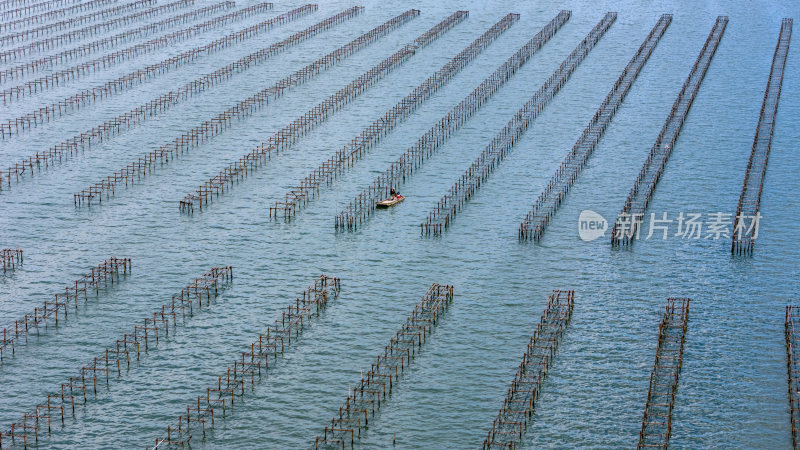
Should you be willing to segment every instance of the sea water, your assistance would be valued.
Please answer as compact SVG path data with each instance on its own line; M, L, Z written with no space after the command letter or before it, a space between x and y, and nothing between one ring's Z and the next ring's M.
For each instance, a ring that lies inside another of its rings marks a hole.
M99 392L39 440L44 447L141 448L152 444L252 341L313 279L322 273L342 278L342 292L254 387L204 437L196 432L191 442L195 448L308 448L432 283L454 284L454 302L356 445L367 448L465 448L479 447L490 428L552 289L575 289L575 308L522 443L525 447L632 447L638 440L663 306L667 297L691 297L688 331L672 421L673 447L788 448L791 442L784 332L784 305L798 301L799 179L795 145L800 138L800 46L790 47L762 202L759 235L752 258L730 257L730 240L642 237L628 250L611 250L608 236L587 243L578 237L578 216L582 210L594 210L612 224L718 14L731 17L647 213L735 213L782 17L800 18L797 2L699 2L447 1L435 2L364 2L364 13L270 59L156 117L0 191L0 246L24 249L25 265L0 277L0 326L9 326L109 256L132 257L132 273L60 323L34 335L0 366L0 423L5 430L170 297L213 265L234 265L235 281L206 309L180 324L174 333ZM399 189L407 201L376 214L356 232L334 232L334 214L562 9L572 10L572 17L541 50ZM413 6L422 15L130 187L118 187L112 199L76 209L71 196L201 122ZM177 209L183 196L276 131L458 9L469 9L470 17L424 49L296 143L204 208L188 216ZM268 210L290 188L507 13L520 13L521 19L342 176L329 186L290 222L270 220ZM348 1L324 1L316 13L243 42L0 143L0 167L5 167L353 5ZM419 234L427 213L494 136L609 9L620 13L614 24L441 237ZM662 12L675 17L619 109L596 151L537 244L519 242L518 225ZM277 1L274 9L1 107L7 120L300 5L301 1Z

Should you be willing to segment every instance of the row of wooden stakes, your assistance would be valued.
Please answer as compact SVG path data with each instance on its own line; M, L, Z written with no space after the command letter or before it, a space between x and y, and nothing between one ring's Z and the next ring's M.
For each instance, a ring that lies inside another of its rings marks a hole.
M11 30L26 26L36 25L83 12L89 10L115 3L115 0L91 0L91 1L49 11L23 17L0 24L0 32ZM99 11L81 16L80 23L84 23L88 20L104 19L125 10L128 4ZM13 16L10 11L0 12L0 17L4 20ZM119 10L115 8L124 8Z
M393 70L415 54L417 50L440 36L467 17L467 12L460 11L450 16L404 47L352 81L347 85L287 125L242 157L230 164L201 185L194 192L187 194L178 206L182 212L193 213L195 204L201 208L210 201L249 173L271 158L272 154L288 149L291 145L345 105L350 102ZM282 204L276 204L275 209L287 207Z
M214 425L215 411L221 411L223 418L227 410L233 407L237 395L241 396L245 395L245 385L249 378L251 386L269 369L270 360L275 361L299 336L309 323L311 318L324 310L330 300L337 297L341 286L339 278L322 275L293 302L281 312L281 317L259 334L257 340L251 343L248 351L242 351L226 369L224 374L219 376L216 385L206 389L204 394L197 397L196 401L186 407L186 413L178 417L177 426L167 426L166 437L156 438L154 448L167 447L186 447L192 439L192 424L199 426L204 437L207 429Z
M0 250L0 260L2 260L3 268L3 274L8 270L15 270L17 265L21 265L23 261L23 251L20 249L15 249L8 248Z
M189 6L194 4L194 0L179 0L174 2L129 15L74 30L55 36L32 42L19 47L4 51L0 54L0 58L5 57L8 55L25 54L31 51L37 50L49 49L71 43L71 42L99 34L108 32L114 29L133 23L170 11Z
M341 149L337 151L317 168L286 193L282 208L284 219L290 218L316 194L323 183L330 183L341 173L365 155L370 148L376 145L403 120L416 111L418 107L431 97L504 32L519 20L519 14L509 13L415 88L388 111L370 124L357 136ZM279 209L277 204L271 209L276 214Z
M233 281L233 269L230 265L212 268L194 280L153 313L133 326L131 333L126 333L111 346L107 347L100 356L94 357L88 365L81 367L78 375L70 377L67 383L62 383L57 391L49 394L46 402L36 405L32 411L24 414L20 421L12 423L8 431L0 432L0 448L10 445L20 444L25 447L29 444L37 443L40 430L45 424L49 433L53 421L59 419L63 428L65 424L65 409L70 411L74 417L76 401L84 404L88 401L87 391L93 392L96 397L98 382L110 384L112 370L116 368L118 378L122 376L122 364L129 366L134 353L137 360L153 346L158 344L159 340L169 336L170 328L176 328L178 317L192 316L195 310L210 306L212 298Z
M126 31L82 44L76 47L67 48L56 53L0 70L0 82L2 82L26 75L30 75L46 68L65 63L71 60L88 56L99 51L115 47L131 41L140 39L190 21L210 15L222 9L233 7L231 3L225 1L174 16L152 23L148 23ZM0 62L8 62L24 53L16 52L12 54L0 53ZM189 32L197 27L200 33L208 27L206 22L181 30L181 32ZM160 37L169 39L171 33ZM176 34L175 38L179 38L181 34Z
M310 79L318 73L359 49L396 26L400 20L389 20L390 25L380 27L331 53L287 77L228 108L223 112L184 133L172 141L146 154L115 173L75 195L77 207L85 202L88 206L95 197L101 202L104 194L107 198L113 194L117 185L124 182L126 187L135 180L140 179L159 166L163 165L225 130L233 124L235 119L241 119L254 113L274 99L282 95L286 91ZM276 51L280 51L303 40L308 39L325 30L361 12L363 7L353 7L326 19L271 46Z
M620 76L571 150L536 201L532 209L525 217L519 229L519 239L540 240L544 230L589 159L633 83L644 66L672 20L672 15L664 13L653 27L636 53L623 70Z
M5 10L0 13L0 19L5 20L25 16L32 14L38 14L43 11L48 11L70 4L75 4L70 8L76 8L68 12L72 13L77 13L92 9L99 6L107 4L110 0L94 0L87 2L82 2L79 0L48 0L36 2L36 0L3 0L0 4L0 10Z
M460 210L476 192L515 145L529 126L532 120L536 118L550 101L560 90L577 67L594 47L616 19L617 13L609 12L597 24L540 88L523 106L480 154L470 166L449 189L429 213L424 223L420 227L422 234L441 235Z
M314 448L345 448L345 444L352 446L362 429L368 426L369 418L374 416L387 396L391 394L393 386L421 348L453 300L453 286L434 283L415 307L401 327L379 355L368 371L362 375L357 385L350 390L343 406L339 408L338 414L324 427L323 434L315 438Z
M680 131L722 37L728 22L728 16L719 16L716 21L677 97L663 126L635 181L633 186L613 226L610 240L613 247L623 247L631 245L638 234L639 222L634 218L643 217L656 185L664 171L667 160L671 154Z
M136 108L111 119L87 131L26 158L5 170L0 170L0 187L5 182L10 185L12 178L16 180L29 168L31 174L34 169L63 159L83 150L94 142L115 135L128 128L144 121L168 109L174 105L204 91L218 83L227 79L239 72L247 70L250 66L268 57L261 52L257 52L188 83L178 89L162 95ZM284 23L297 17L308 13L316 9L316 5L309 5L289 11L273 19L278 23ZM76 205L78 200L76 196Z
M72 284L65 287L63 292L55 294L52 301L44 301L42 308L36 307L32 313L27 314L21 319L15 320L13 328L3 328L0 344L0 363L7 355L9 347L13 356L15 352L18 338L22 336L27 337L32 328L38 333L41 325L45 325L52 318L57 326L60 313L66 320L71 302L77 312L79 297L82 293L84 301L88 300L88 290L94 290L96 295L99 295L101 288L105 289L109 282L119 281L120 270L123 276L128 274L131 268L131 258L123 258L111 257L92 268L90 273L84 275ZM22 250L17 250L15 255L21 263L22 260Z
M438 149L476 112L488 101L490 97L512 77L560 28L571 16L571 11L562 11L510 57L477 87L438 121L409 148L369 185L360 192L334 219L335 230L344 230L355 231L374 211L378 201L387 197L392 189L403 183Z
M57 22L53 22L19 31L6 35L0 36L0 44L4 45L22 41L59 31L63 29L76 27L86 23L90 23L123 13L139 9L156 3L156 0L137 0L133 2L91 13L79 16L73 16ZM39 22L34 18L30 17L16 21L4 23L0 25L0 29L12 29L19 25L30 21Z
M35 124L54 118L83 105L115 94L217 51L221 50L274 25L274 21L268 21L213 41L208 44L191 49L158 62L133 71L95 87L83 90L49 106L38 109L32 113ZM115 64L148 52L169 43L175 42L204 29L191 27L192 33L170 33L167 39L157 39L144 42L52 73L47 75L1 91L0 95L5 101L18 100L28 95L56 87L63 83L74 80L93 72L107 69ZM215 19L214 24L218 27L235 20L240 20L272 9L272 3L260 3ZM208 8L220 9L233 5L233 1L225 4L212 5ZM13 123L13 119L5 124Z

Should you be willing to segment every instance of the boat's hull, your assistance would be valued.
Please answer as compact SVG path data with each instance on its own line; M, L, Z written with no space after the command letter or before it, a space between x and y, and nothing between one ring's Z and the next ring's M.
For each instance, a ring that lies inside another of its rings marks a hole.
M402 196L398 196L398 197L382 200L376 203L377 208L388 208L394 206L402 201L406 198Z

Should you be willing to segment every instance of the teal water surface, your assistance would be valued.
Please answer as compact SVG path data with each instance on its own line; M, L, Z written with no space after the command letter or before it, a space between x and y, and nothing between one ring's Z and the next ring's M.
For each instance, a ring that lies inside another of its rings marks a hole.
M731 258L728 240L641 239L630 250L612 251L607 238L585 243L577 235L578 214L588 208L614 220L718 14L731 19L649 207L649 212L735 212L782 17L800 18L797 2L574 2L451 1L414 3L367 1L361 15L240 74L155 118L0 191L0 248L19 247L26 253L23 267L0 277L0 327L8 326L110 255L132 257L133 273L60 325L32 338L0 366L0 425L4 430L138 322L212 265L234 265L235 282L206 309L191 319L67 420L39 438L41 447L141 448L152 444L276 315L322 272L342 278L342 290L297 342L206 436L191 439L195 448L309 448L358 380L433 282L455 285L454 302L356 446L415 448L476 448L486 436L552 289L575 289L574 315L546 380L523 446L631 448L638 439L662 309L667 297L692 297L684 358L673 415L671 444L676 447L787 448L791 446L783 310L800 293L796 142L800 139L800 46L790 48L762 201L760 235L752 258ZM71 196L224 109L413 6L422 15L212 139L99 205L75 209ZM408 200L391 210L379 211L357 232L335 233L333 217L372 179L561 10L571 9L572 19L400 189ZM177 202L231 161L459 8L469 10L470 16L300 140L194 215L180 214ZM520 20L310 204L291 222L269 220L268 208L302 178L508 12L520 13ZM420 236L419 225L445 191L608 10L620 13L615 23L441 238ZM322 1L319 11L28 132L0 142L0 168L11 164L353 5L349 1ZM516 228L659 16L667 11L675 16L592 157L538 244L519 243ZM275 9L2 107L1 119L11 118L301 5L298 1L276 1Z

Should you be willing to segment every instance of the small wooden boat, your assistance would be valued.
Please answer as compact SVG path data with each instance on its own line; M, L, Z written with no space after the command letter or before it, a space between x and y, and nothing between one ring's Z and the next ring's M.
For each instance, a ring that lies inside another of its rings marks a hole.
M396 195L398 196L388 198L377 202L376 206L380 208L386 208L391 207L401 202L405 199L405 197L401 195Z

